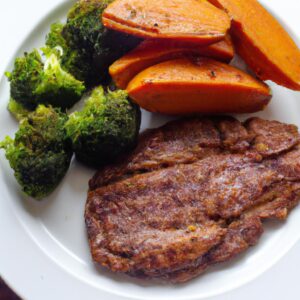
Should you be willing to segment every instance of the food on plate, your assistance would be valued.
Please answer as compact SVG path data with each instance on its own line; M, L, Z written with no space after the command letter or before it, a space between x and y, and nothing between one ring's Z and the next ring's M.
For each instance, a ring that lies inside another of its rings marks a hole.
M6 71L6 75L10 82L10 94L13 99L18 102L22 104L26 107L30 109L34 109L37 105L35 92L36 87L40 80L40 74L43 69L43 64L40 53L36 49L29 53L25 53L23 57L16 58L14 65L14 69L12 73Z
M70 140L67 137L64 126L67 120L67 115L54 108L41 105L35 111L29 114L27 118L21 120L19 129L16 134L14 140L8 137L0 143L0 148L4 149L8 160L17 180L25 194L37 199L42 199L51 193L58 185L68 170L73 153Z
M14 100L15 99L10 98L7 108L10 113L19 121L20 121L24 118L28 116L28 115L31 111L25 108L21 103Z
M191 54L200 56L209 57L226 62L230 62L234 55L234 50L230 36L228 35L224 40L207 46L196 46L192 44L166 40L151 39L143 41L139 46L127 54L126 54L110 66L109 71L112 78L119 88L125 89L132 78L145 69L151 66L168 60L185 56Z
M128 85L127 90L131 98L147 111L178 115L183 114L208 113L249 113L259 111L265 108L271 98L271 91L267 85L242 71L236 68L214 60L206 58L184 58L172 60L155 65L143 71L133 78Z
M62 33L64 27L64 23L55 23L51 25L51 29L46 38L46 46L43 51L51 51L56 50L60 56L60 62L63 69L73 75L77 79L84 82L87 85L96 80L94 77L99 77L99 74L94 74L93 65L91 57L79 48L70 45L64 37Z
M79 50L86 57L90 58L92 71L90 78L90 84L93 85L101 83L106 83L108 79L108 67L116 60L127 52L135 47L140 43L140 39L126 34L106 29L101 22L101 16L103 11L112 0L80 0L74 4L74 6L69 10L67 21L63 29L63 35L67 42L71 47Z
M215 7L205 0L165 0L160 2L149 0L115 0L105 9L102 15L102 23L108 28L144 38L158 38L179 40L196 42L199 44L209 44L220 40L224 38L230 26L230 20L227 14L221 10Z
M209 156L213 156L223 153L224 148L225 150L234 153L243 152L251 144L252 149L256 149L264 156L270 156L275 151L278 153L283 152L283 149L292 147L288 145L297 143L299 137L295 126L291 125L285 125L279 122L274 121L272 122L256 118L252 119L251 122L245 122L246 126L233 118L216 117L214 118L192 118L173 121L160 128L147 130L140 135L137 147L129 155L121 156L116 163L101 168L89 182L90 190L94 190L113 182L121 180L133 175L171 167L177 164L190 164Z
M100 170L91 181L86 207L85 217L91 251L94 261L115 272L122 272L135 277L144 278L158 278L176 282L184 282L193 278L203 272L210 266L229 260L257 243L263 232L263 221L269 219L284 220L292 208L298 204L300 197L300 137L296 126L254 118L242 123L228 116L219 118L202 118L186 119L170 123L161 128L148 131L140 139L139 145L133 153L126 157L122 157L118 163Z
M140 129L141 115L140 108L135 104L130 101L126 92L122 90L110 91L105 92L101 86L94 89L86 102L82 111L71 114L66 124L66 128L68 136L72 141L73 149L76 155L77 159L93 167L109 163L114 160L120 155L131 150L136 144L138 134Z
M16 59L12 73L6 71L6 74L10 82L10 90L11 98L22 105L29 110L34 110L38 104L49 104L64 109L69 108L79 101L85 89L84 84L76 79L70 74L62 69L60 64L58 55L54 53L48 53L45 62L43 62L39 51L35 49L30 53L25 53L25 55Z
M70 74L63 70L60 65L58 56L53 53L48 56L45 62L43 71L40 74L40 80L35 90L35 94L37 97L37 102L50 105L64 109L72 107L76 103L80 100L85 90L84 84L76 79Z
M296 44L278 21L256 0L208 0L212 3L226 11L232 19L232 25L231 32L237 52L255 72L262 80L271 80L280 85L296 90L300 90L300 51Z

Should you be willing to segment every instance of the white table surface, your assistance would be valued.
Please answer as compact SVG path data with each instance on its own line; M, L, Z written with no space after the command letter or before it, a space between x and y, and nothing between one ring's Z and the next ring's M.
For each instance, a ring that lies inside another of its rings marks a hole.
M227 294L218 297L210 298L214 300L258 300L262 299L271 300L296 300L300 299L299 285L300 271L300 241L290 252L273 267L255 280ZM0 0L1 5L0 12L0 75L5 69L6 64L14 51L23 40L26 35L38 21L62 0ZM261 0L262 3L269 5L276 14L281 17L300 39L300 19L299 15L300 7L300 2L296 0ZM68 300L66 299L60 299L56 298L56 300Z

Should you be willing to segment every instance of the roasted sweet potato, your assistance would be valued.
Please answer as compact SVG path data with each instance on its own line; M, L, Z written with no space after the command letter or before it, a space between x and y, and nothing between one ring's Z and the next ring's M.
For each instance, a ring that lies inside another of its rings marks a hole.
M230 26L230 20L227 14L205 0L163 0L159 1L151 0L114 0L104 11L102 17L103 24L108 28L145 38L163 38L188 41L193 41L205 45L213 43L224 38Z
M153 39L143 41L139 46L112 64L109 71L114 81L119 88L126 89L129 82L133 77L146 68L164 61L181 57L188 54L193 54L201 56L214 58L228 63L234 57L234 51L230 36L228 36L223 40L208 46L196 46L192 44Z
M127 90L131 98L135 101L143 108L152 112L157 112L176 115L202 113L249 113L262 110L268 103L271 98L271 92L267 85L245 73L229 65L207 58L182 58L164 62L148 68L137 75L128 85Z
M300 90L300 50L289 35L275 18L260 4L255 0L209 0L210 2L223 9L227 12L233 20L231 29L234 42L237 52L240 55L262 80L271 80L280 85L296 90Z

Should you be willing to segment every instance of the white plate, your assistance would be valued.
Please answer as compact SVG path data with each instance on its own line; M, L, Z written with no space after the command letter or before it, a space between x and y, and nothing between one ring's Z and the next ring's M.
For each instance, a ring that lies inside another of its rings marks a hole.
M265 233L257 246L235 260L211 269L207 273L184 285L161 285L135 280L125 276L113 274L94 265L91 260L85 230L83 215L88 181L95 171L86 168L74 161L66 177L52 196L42 202L37 202L23 197L6 160L1 152L0 161L0 190L2 195L0 214L0 231L1 235L0 258L1 273L16 290L27 299L65 299L80 300L84 297L89 300L102 299L203 299L230 291L256 278L273 265L297 242L300 236L300 209L295 209L285 223L271 222L267 224ZM271 105L264 112L257 114L262 117L300 125L300 94L277 86L271 83L274 95ZM15 55L19 55L24 51L42 45L50 24L63 18L73 1L62 4L49 14L31 33ZM9 87L5 78L1 79L0 86L0 140L6 135L13 135L18 125L7 111L6 106L9 95ZM142 128L155 127L164 123L167 118L143 112L143 121ZM11 59L9 70L14 59Z

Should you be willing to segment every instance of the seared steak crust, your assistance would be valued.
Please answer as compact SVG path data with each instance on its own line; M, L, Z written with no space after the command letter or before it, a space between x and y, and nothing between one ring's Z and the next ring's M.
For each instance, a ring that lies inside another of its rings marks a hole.
M225 117L212 119L186 119L169 123L161 128L148 131L141 136L138 147L131 155L121 158L120 162L99 171L91 180L85 215L92 256L95 261L116 272L124 272L132 276L150 278L161 278L175 282L184 282L200 274L211 265L229 260L249 247L256 244L263 231L262 221L270 218L285 219L292 208L297 205L300 198L300 137L295 126L255 118L242 123L232 118Z

